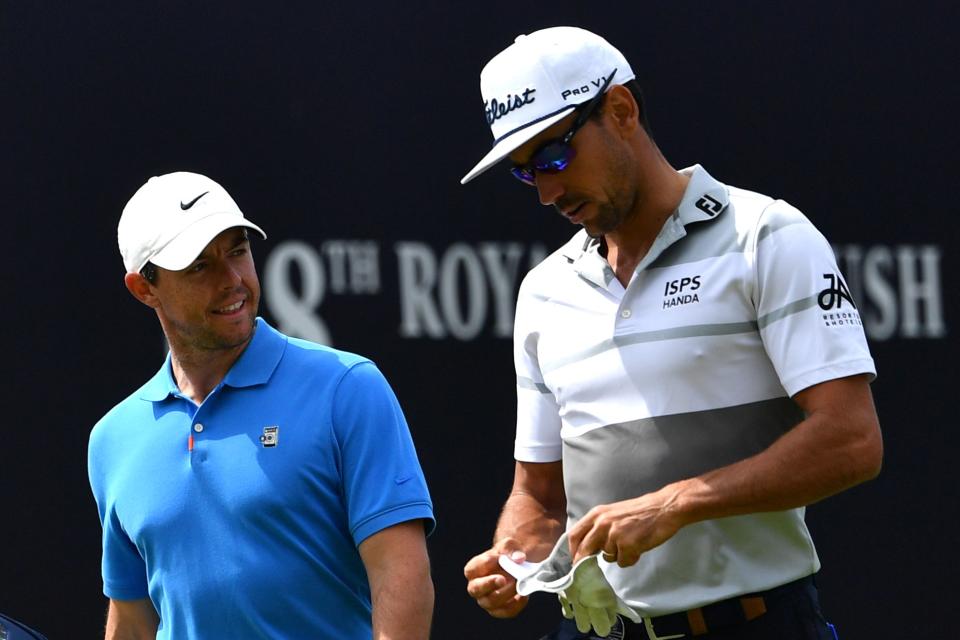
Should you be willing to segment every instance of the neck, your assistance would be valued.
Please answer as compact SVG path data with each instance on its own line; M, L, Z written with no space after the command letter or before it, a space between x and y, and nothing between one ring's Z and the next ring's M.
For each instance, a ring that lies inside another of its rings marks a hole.
M171 341L170 346L172 371L178 387L184 395L189 396L198 406L218 386L249 343L249 341L235 347L213 350L196 349L182 344L178 345Z
M637 176L637 193L629 216L616 230L604 235L607 251L607 259L621 283L628 284L636 267L648 252L667 219L676 211L690 178L678 172L668 163L654 146L651 151L654 157L651 162L642 163Z

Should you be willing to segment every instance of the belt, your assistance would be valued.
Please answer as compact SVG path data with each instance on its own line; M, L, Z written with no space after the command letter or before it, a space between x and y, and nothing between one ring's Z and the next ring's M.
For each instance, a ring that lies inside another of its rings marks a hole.
M706 635L711 632L745 623L760 617L779 602L796 593L810 589L814 586L813 575L765 591L747 594L703 606L698 608L651 618L644 618L642 623L633 623L628 620L624 620L627 629L644 627L648 640L667 640Z

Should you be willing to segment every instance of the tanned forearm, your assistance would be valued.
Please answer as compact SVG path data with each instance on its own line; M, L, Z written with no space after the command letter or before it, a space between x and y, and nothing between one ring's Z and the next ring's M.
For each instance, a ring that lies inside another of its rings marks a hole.
M514 486L504 505L494 535L494 547L501 546L507 542L523 550L531 561L538 561L546 557L565 528L566 516L566 506L562 482L562 469L558 463L546 465L532 465L528 463L517 464Z
M105 634L105 640L155 640L159 622L159 618L149 598L135 601L123 601L111 600L108 609Z
M429 638L434 604L434 587L428 571L410 567L410 570L397 572L393 577L378 581L372 594L373 612L372 616L374 640L425 640Z
M882 437L869 389L863 376L830 381L800 392L795 398L808 417L761 453L736 463L695 477L670 484L655 492L618 502L594 507L571 528L568 538L575 560L599 551L615 556L620 566L631 566L641 554L665 542L684 526L707 520L753 513L779 511L811 504L876 476L882 462Z
M373 635L373 640L425 640L429 639L434 601L434 592L422 521L416 520L394 525L371 536L360 544L360 553L367 572L371 594Z
M868 387L848 389L851 401L816 410L762 453L734 464L664 488L665 492L674 496L669 502L681 516L684 524L710 519L759 512L784 510L814 503L875 477L879 472L882 459L882 441Z

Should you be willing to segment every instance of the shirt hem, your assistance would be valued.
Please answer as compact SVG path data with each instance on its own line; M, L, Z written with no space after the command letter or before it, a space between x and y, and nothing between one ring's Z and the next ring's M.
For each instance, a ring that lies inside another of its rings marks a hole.
M104 583L103 592L105 596L113 600L129 601L136 600L140 600L149 597L149 591L144 589L136 588L129 588L121 587Z
M853 361L830 365L816 369L783 381L783 385L788 394L792 397L797 393L814 385L831 380L865 373L870 375L870 381L876 378L876 370L872 358L861 358Z
M562 457L562 445L540 446L531 447L516 445L514 451L514 459L521 462L531 462L540 463L561 461Z
M419 502L395 507L371 517L365 520L353 529L352 534L357 547L368 537L391 526L407 521L421 519L426 521L425 531L426 535L430 535L436 527L436 523L431 505L426 502Z

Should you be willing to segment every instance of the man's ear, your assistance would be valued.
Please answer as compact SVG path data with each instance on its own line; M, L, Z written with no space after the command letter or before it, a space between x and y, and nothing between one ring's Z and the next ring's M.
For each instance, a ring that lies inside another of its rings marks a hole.
M631 92L624 85L614 85L607 93L603 107L605 113L609 114L618 130L626 136L632 135L640 126L639 119L639 107Z
M154 291L153 285L142 275L138 273L127 273L124 277L124 283L129 292L138 300L142 303L152 308L157 308L159 305L159 301Z

